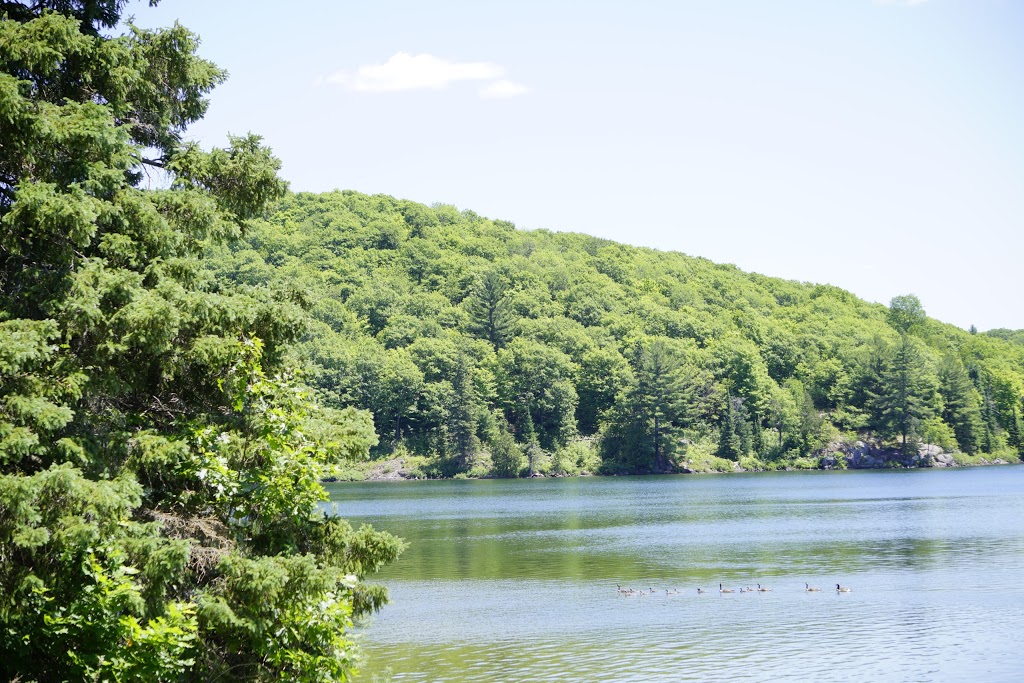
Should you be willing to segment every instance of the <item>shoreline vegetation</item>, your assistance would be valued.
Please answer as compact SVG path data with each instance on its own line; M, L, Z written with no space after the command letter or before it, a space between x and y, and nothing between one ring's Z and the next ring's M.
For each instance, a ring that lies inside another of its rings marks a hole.
M686 474L717 474L786 471L825 471L867 469L905 469L977 467L1016 464L1020 462L963 453L945 453L931 445L924 445L921 450L925 452L917 459L904 458L897 449L882 449L869 459L839 450L830 455L808 458L786 463L767 463L750 457L737 462L714 456L706 456L699 459L684 459L676 469L663 472L630 473L626 472L607 473L583 471L573 472L537 472L522 478L556 478L586 476L632 476ZM478 476L458 475L451 477L432 477L424 473L431 471L428 459L422 456L401 456L382 460L348 463L333 476L324 480L330 483L361 482L414 481L454 479L492 479L503 478L485 474Z

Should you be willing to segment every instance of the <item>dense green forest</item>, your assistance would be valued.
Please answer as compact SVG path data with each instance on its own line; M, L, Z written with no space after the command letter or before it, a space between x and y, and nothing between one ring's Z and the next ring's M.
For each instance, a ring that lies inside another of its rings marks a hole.
M402 457L417 476L521 476L529 473L666 472L687 469L817 467L822 453L859 440L915 454L922 441L952 452L1016 459L1020 453L1024 387L1024 347L1007 341L1014 333L975 334L928 318L914 295L896 297L889 307L866 302L839 288L770 278L680 254L627 246L581 234L519 230L510 222L486 219L471 211L346 191L286 196L269 220L255 222L243 240L210 255L216 276L291 301L308 315L297 352L323 404L339 409L353 406L371 412L379 438L375 458Z

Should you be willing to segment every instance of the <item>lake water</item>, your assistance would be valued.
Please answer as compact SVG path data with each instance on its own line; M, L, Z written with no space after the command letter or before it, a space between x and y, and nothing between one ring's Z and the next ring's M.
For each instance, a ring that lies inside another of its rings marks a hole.
M869 471L551 479L331 484L329 488L335 510L357 523L368 522L406 538L411 548L377 578L389 586L392 602L370 621L362 635L366 658L359 680L424 681L1024 681L1024 465L953 470ZM655 590L650 596L620 595L615 585ZM740 588L759 583L772 592L739 593ZM850 593L836 593L836 582L852 588ZM738 592L720 595L719 582ZM823 591L805 593L805 582Z

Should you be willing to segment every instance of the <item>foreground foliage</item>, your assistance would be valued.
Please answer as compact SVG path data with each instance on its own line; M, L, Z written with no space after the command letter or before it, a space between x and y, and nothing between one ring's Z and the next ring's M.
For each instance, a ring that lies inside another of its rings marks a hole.
M660 472L736 461L762 467L814 466L829 445L868 437L914 453L922 440L949 450L1016 459L1022 448L1020 434L1024 380L1024 347L991 335L973 334L928 318L916 296L895 297L890 307L867 303L836 287L777 280L680 254L631 247L580 234L517 230L512 224L445 205L426 206L385 196L345 192L288 195L269 220L256 222L246 239L212 256L220 275L240 283L299 293L310 301L315 319L301 345L313 368L310 379L327 405L364 407L375 415L379 457L428 458L417 470L423 476L515 476L538 472Z
M287 349L302 333L305 312L289 292L220 282L206 268L201 255L213 244L230 243L285 192L276 160L254 135L231 138L227 147L206 152L182 140L182 133L206 111L205 94L225 78L223 72L195 55L198 40L181 26L109 37L125 4L119 0L0 2L0 414L0 673L3 680L345 680L352 669L353 649L346 633L355 615L380 607L384 589L360 581L401 551L400 540L321 513L322 481L344 458L361 457L376 441L369 415L356 410L319 410L300 380Z

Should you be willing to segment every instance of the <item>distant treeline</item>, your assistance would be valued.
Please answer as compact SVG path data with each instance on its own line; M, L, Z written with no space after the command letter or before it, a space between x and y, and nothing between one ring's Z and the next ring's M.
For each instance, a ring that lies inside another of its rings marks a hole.
M424 475L518 476L530 472L663 472L717 457L754 466L816 466L815 453L830 443L870 436L910 450L924 440L950 450L1015 458L1020 454L1024 387L1024 344L1024 331L976 334L927 318L916 296L896 297L890 307L868 303L839 288L769 278L679 253L632 247L581 234L528 231L446 205L427 206L386 196L339 192L289 195L269 220L257 223L244 240L211 256L217 274L245 285L270 288L308 312L306 332L296 351L311 370L307 378L329 407L354 406L372 413L380 441L374 455L425 455Z

